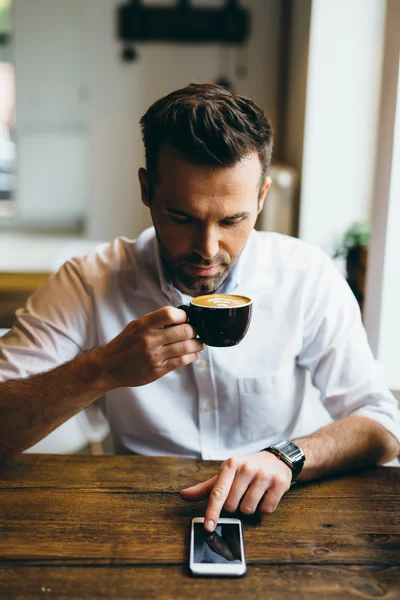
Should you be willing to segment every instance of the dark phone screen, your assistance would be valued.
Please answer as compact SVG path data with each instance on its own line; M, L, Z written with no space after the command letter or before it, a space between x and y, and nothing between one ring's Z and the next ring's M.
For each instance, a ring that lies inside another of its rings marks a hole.
M193 534L193 559L195 563L212 564L218 563L233 564L241 564L243 560L241 555L240 532L238 524L218 524L214 532L212 533L205 532L203 523L194 523Z

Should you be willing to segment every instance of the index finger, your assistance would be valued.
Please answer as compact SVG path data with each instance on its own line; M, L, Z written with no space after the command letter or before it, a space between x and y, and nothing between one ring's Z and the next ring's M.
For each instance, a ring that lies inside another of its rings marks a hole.
M171 306L167 306L146 315L149 326L153 329L160 329L167 326L182 324L187 322L187 316L185 312L181 309L176 308Z
M222 467L211 491L209 500L205 515L204 526L206 530L212 532L216 526L223 506L228 496L237 470L225 463Z

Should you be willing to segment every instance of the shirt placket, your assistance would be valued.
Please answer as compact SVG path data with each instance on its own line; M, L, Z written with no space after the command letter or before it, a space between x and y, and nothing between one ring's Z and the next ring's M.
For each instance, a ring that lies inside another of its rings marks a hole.
M213 369L213 363L210 348L206 346L198 360L193 363L194 370L198 391L198 415L200 447L202 458L206 460L214 460L218 455L218 422L216 394L212 369Z

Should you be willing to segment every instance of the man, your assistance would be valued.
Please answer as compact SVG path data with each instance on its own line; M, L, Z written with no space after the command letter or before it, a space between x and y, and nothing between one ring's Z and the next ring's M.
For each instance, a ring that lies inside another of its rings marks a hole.
M146 154L146 169L138 170L142 199L151 212L154 227L144 232L136 241L120 238L64 265L17 313L17 323L2 341L0 399L0 454L5 456L24 450L105 393L105 409L117 451L156 455L179 455L225 460L217 477L180 492L183 499L190 501L210 497L206 513L205 529L213 531L222 507L253 514L259 504L262 512L273 512L294 477L307 480L342 471L390 461L399 454L399 411L372 358L354 296L331 262L322 252L299 240L280 235L252 231L272 180L266 175L272 152L272 131L266 115L252 101L217 86L192 84L154 103L141 120ZM194 296L219 291L248 295L254 300L254 314L248 334L238 346L229 348L203 347L179 306ZM320 401L312 401L305 392L307 370L321 393Z

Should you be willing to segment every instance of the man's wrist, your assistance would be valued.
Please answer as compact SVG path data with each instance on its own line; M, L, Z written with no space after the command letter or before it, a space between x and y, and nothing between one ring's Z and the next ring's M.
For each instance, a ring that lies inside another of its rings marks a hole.
M301 448L295 443L291 441L281 441L262 450L273 454L291 469L292 475L292 480L294 480L300 473L303 467L305 460L305 455Z
M109 391L115 387L117 387L111 376L108 372L103 355L103 345L92 349L79 357L84 363L84 371L91 384L92 388L101 395Z

